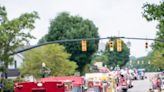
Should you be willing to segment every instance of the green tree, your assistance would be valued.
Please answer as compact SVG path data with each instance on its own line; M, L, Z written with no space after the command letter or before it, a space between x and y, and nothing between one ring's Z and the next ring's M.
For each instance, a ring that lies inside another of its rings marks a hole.
M164 57L160 54L163 53L164 53L164 50L158 51L160 50L156 50L152 53L152 57L150 58L152 62L152 64L153 64L159 68L160 69L164 70Z
M42 64L43 62L47 65L45 66L51 70L51 74L49 75L55 76L59 76L70 75L74 74L75 70L77 67L76 63L72 61L69 60L70 54L69 54L65 52L65 48L63 46L56 44L52 44L54 45L49 45L37 48L34 49L26 52L25 53L24 55L25 57L24 61L20 69L21 71L21 75L31 75L35 77L35 78L39 78L42 73L41 68L42 70Z
M98 53L94 54L92 57L92 59L91 63L94 64L96 62L102 62L107 65L108 63L108 56L104 54L96 54Z
M159 5L155 4L148 4L148 3L144 5L143 10L144 8L144 14L143 12L144 18L145 18L149 21L151 21L155 20L159 22L159 25L158 23L157 28L160 30L158 31L157 31L156 35L156 39L161 40L163 40L164 38L164 1L161 1ZM153 48L156 49L160 50L158 49L164 49L164 43L162 43L157 41L153 44Z
M122 43L122 51L120 52L117 51L117 43L115 38L114 41L114 51L110 51L109 44L109 43L106 44L106 48L104 54L108 56L108 60L107 65L110 66L114 66L114 67L118 65L122 67L123 66L129 61L130 50L124 42L123 40Z
M163 40L164 38L164 1L162 1L158 4L148 4L148 3L144 5L143 10L144 8L144 14L143 12L144 18L145 18L149 21L151 21L155 20L159 22L159 25L158 23L157 28L160 30L158 31L157 31L156 35L156 39L161 40ZM155 41L152 45L153 49L152 54L151 61L154 61L154 64L157 66L161 67L163 70L164 66L163 63L164 59L163 57L164 51L164 43L162 42Z
M1 71L5 73L5 78L7 78L7 69L8 65L12 63L13 59L13 57L11 55L17 48L21 46L25 43L29 41L29 39L35 38L30 34L30 32L33 28L34 30L34 24L36 19L39 18L37 13L35 12L29 13L25 13L20 16L20 17L9 20L7 17L7 12L5 8L6 7L0 6L0 59L1 67Z
M87 19L83 19L82 17L78 16L72 16L65 12L61 13L55 18L51 20L48 34L43 37L39 42L41 43L46 42L57 40L73 39L82 38L98 38L98 29L94 24L93 22ZM91 60L91 57L93 53L97 51L98 47L98 40L93 40L91 41L87 41L87 50L86 52L82 52L81 49L81 43L80 41L76 42L72 42L60 43L60 44L64 45L68 53L69 52L71 55L70 60L74 61L76 62L78 66L78 70L82 73L84 73L86 69L84 69L85 65L90 64Z

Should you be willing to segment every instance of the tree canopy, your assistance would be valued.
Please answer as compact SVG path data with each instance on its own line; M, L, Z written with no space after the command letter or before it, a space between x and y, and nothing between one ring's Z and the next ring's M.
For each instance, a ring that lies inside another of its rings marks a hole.
M120 52L117 51L117 42L115 38L114 40L114 51L110 51L109 44L109 43L106 44L106 48L104 54L108 56L108 60L107 65L110 66L114 66L114 67L118 65L122 67L123 66L129 61L130 50L124 42L122 39L122 51Z
M150 72L154 72L159 71L159 68L155 65L152 63L154 62L149 59L152 57L152 52L149 52L147 56L141 57L137 57L139 58L133 57L135 56L130 57L130 62L128 62L126 66L129 67L136 68L136 69L140 68L144 68L146 71Z
M72 61L69 60L70 54L69 54L66 52L64 47L60 45L56 44L52 44L54 45L49 45L33 49L29 51L25 52L24 57L25 55L25 58L20 70L21 70L21 75L30 75L28 76L32 75L36 78L42 77L41 76L42 63L45 63L47 68L49 68L51 71L50 75L53 76L59 76L70 75L74 74L75 70L77 67L76 63Z
M92 59L91 63L94 64L96 62L102 62L107 65L108 63L108 59L107 55L103 54L104 53L100 54L95 53L92 57Z
M34 27L35 20L39 18L37 12L25 13L18 17L11 20L9 20L7 16L7 12L4 6L0 6L0 55L1 69L4 73L4 70L6 75L8 64L12 63L13 59L13 58L10 54L14 52L17 48L21 46L25 43L29 41L30 39L34 38L30 33L31 30L35 28ZM4 76L7 78L7 75Z
M162 55L164 52L164 50L158 51L160 50L154 50L152 53L151 58L150 58L152 62L153 65L158 66L159 69L163 69L164 71L164 56Z
M47 34L39 41L40 43L52 41L57 40L73 39L82 38L97 38L99 37L98 33L98 29L94 24L93 22L87 19L83 19L82 17L78 16L72 16L68 13L65 12L61 13L58 16L51 20L48 34ZM81 49L81 42L73 42L61 43L59 44L64 45L67 51L67 52L71 54L70 60L74 61L77 63L79 71L84 73L86 69L84 69L85 65L89 64L91 61L91 57L93 53L97 51L98 47L98 40L93 40L91 41L87 41L87 50L86 52L82 52Z
M159 22L159 25L158 23L157 28L160 30L158 31L157 31L156 35L156 39L158 39L163 40L164 38L164 1L162 1L158 4L148 4L148 3L144 5L143 10L144 8L144 14L143 12L144 18L145 18L149 21L151 21L155 20ZM164 43L159 42L156 42L153 44L153 48L156 49L164 49Z
M160 40L164 40L164 1L162 1L158 4L148 4L148 3L144 5L143 10L144 8L144 14L143 12L144 18L145 18L149 21L153 21L154 20L159 22L159 25L158 23L157 28L160 30L158 31L157 31L156 35L156 39ZM151 61L154 61L153 65L154 64L159 67L163 69L164 69L164 63L163 65L164 57L164 42L160 42L156 41L152 44L153 47L152 56L151 59L150 57Z

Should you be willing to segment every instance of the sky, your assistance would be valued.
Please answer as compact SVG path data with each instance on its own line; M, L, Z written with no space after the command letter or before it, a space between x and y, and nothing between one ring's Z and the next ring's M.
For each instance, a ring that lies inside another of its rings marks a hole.
M119 36L132 37L151 38L155 38L156 31L157 31L156 27L157 23L156 21L151 22L147 22L142 16L143 9L142 8L143 4L147 2L150 3L159 3L159 0L0 0L0 5L1 5L5 6L8 13L9 20L18 17L22 14L28 12L37 11L39 15L40 19L36 21L35 25L35 29L32 32L32 36L33 34L36 38L37 39L30 40L30 44L33 45L37 44L38 40L47 33L48 33L48 29L50 25L50 20L54 19L58 14L64 11L68 12L72 15L78 15L86 19L92 20L98 29L98 30L100 37ZM126 42L131 42L130 50L131 56L135 56L137 57L144 56L152 49L145 50L145 48L144 43L147 41L128 40L123 40ZM107 41L103 40L101 43L105 43ZM148 41L150 45L153 41Z

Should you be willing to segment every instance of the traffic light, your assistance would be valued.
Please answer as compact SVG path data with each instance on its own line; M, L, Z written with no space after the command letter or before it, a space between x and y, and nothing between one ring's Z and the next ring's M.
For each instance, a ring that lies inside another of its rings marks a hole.
M148 60L148 64L151 64L150 60L149 62Z
M142 61L142 64L144 64L144 61Z
M87 51L87 41L86 40L83 40L81 41L82 51Z
M111 40L109 43L110 52L111 51L115 50L114 49L114 41Z
M140 61L137 61L137 64L140 64Z
M117 51L120 52L122 51L122 43L121 39L117 39Z
M129 61L130 65L132 65L132 60Z
M145 42L145 48L148 49L148 42Z

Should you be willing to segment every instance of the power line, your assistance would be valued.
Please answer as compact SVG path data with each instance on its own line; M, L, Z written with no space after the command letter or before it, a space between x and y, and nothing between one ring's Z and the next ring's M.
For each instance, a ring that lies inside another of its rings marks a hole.
M91 40L97 40L110 39L116 39L120 38L125 39L141 40L151 40L155 41L164 42L164 40L160 40L148 38L142 38L128 37L107 37L103 38L88 38L74 39L58 40L44 43L35 45L33 46L31 46L27 48L20 50L13 52L15 53L9 54L12 55L26 51L31 50L31 49L39 47L50 44L59 43L69 42L82 41L84 39L88 41Z

